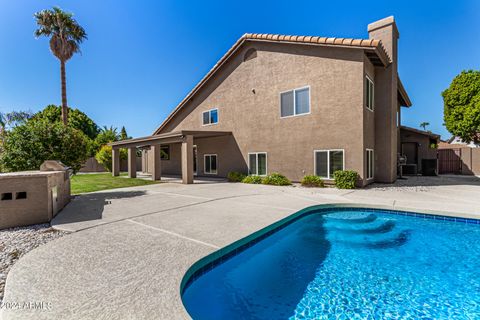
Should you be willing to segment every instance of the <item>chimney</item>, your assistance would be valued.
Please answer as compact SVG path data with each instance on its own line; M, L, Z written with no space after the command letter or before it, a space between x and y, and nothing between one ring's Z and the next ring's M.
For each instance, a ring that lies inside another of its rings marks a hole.
M375 181L382 182L391 183L395 181L397 176L397 154L399 150L399 129L396 124L397 114L399 106L398 101L397 46L399 35L394 18L391 16L372 23L368 25L368 31L370 39L380 40L390 58L391 62L386 68L380 67L375 67L375 88L374 92L375 98L375 160L377 164L375 174Z
M399 37L399 33L393 16L388 17L369 24L368 27L369 39L374 39L381 40L383 45L390 57L396 68L397 60L397 44Z

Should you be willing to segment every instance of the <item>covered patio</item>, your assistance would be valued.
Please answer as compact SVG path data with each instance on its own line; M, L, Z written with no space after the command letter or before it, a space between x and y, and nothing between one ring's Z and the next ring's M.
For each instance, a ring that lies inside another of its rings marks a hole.
M193 142L195 138L207 138L231 135L231 132L223 131L196 131L182 130L180 131L172 132L150 136L126 140L118 141L110 143L112 150L112 176L119 176L120 172L120 149L125 147L128 151L128 177L133 178L137 177L136 164L136 156L137 148L142 148L149 147L153 154L152 173L152 180L161 180L161 145L177 143L181 144L181 175L183 184L193 184L194 171L193 148L194 144Z

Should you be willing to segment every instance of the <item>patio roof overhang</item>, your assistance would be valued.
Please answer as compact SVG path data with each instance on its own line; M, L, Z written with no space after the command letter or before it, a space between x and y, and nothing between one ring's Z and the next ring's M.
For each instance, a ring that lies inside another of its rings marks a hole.
M196 138L206 138L222 136L230 135L233 134L229 131L214 131L208 130L200 131L184 130L179 131L171 132L155 135L137 138L113 142L109 144L114 149L123 148L142 147L154 145L176 143L180 143L184 141L186 136L191 136L195 139Z
M128 148L128 157L127 161L128 167L128 176L135 179L137 170L136 157L136 148L143 147L149 147L152 157L152 180L161 180L161 144L181 143L181 161L182 181L185 185L193 183L193 147L194 139L215 137L231 135L232 133L228 131L216 131L206 130L202 131L180 130L182 131L171 132L144 137L113 142L109 144L112 148L112 175L117 177L120 173L120 148Z

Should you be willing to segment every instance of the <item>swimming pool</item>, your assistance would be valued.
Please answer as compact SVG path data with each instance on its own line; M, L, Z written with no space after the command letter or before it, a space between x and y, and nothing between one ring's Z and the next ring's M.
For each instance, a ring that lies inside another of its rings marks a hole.
M329 208L308 210L269 229L259 237L250 239L241 247L204 261L201 266L194 266L184 280L182 295L184 305L193 319L318 319L335 317L341 319L427 318L432 319L480 319L480 226L477 220L459 219L394 211L353 208Z

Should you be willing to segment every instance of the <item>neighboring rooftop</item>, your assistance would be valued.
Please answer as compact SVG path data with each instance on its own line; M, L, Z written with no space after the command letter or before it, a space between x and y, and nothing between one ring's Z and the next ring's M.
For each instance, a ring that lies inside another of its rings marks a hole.
M425 135L436 139L440 139L440 135L432 133L432 132L420 130L415 128L405 126L401 126L401 129L412 132L419 134Z

